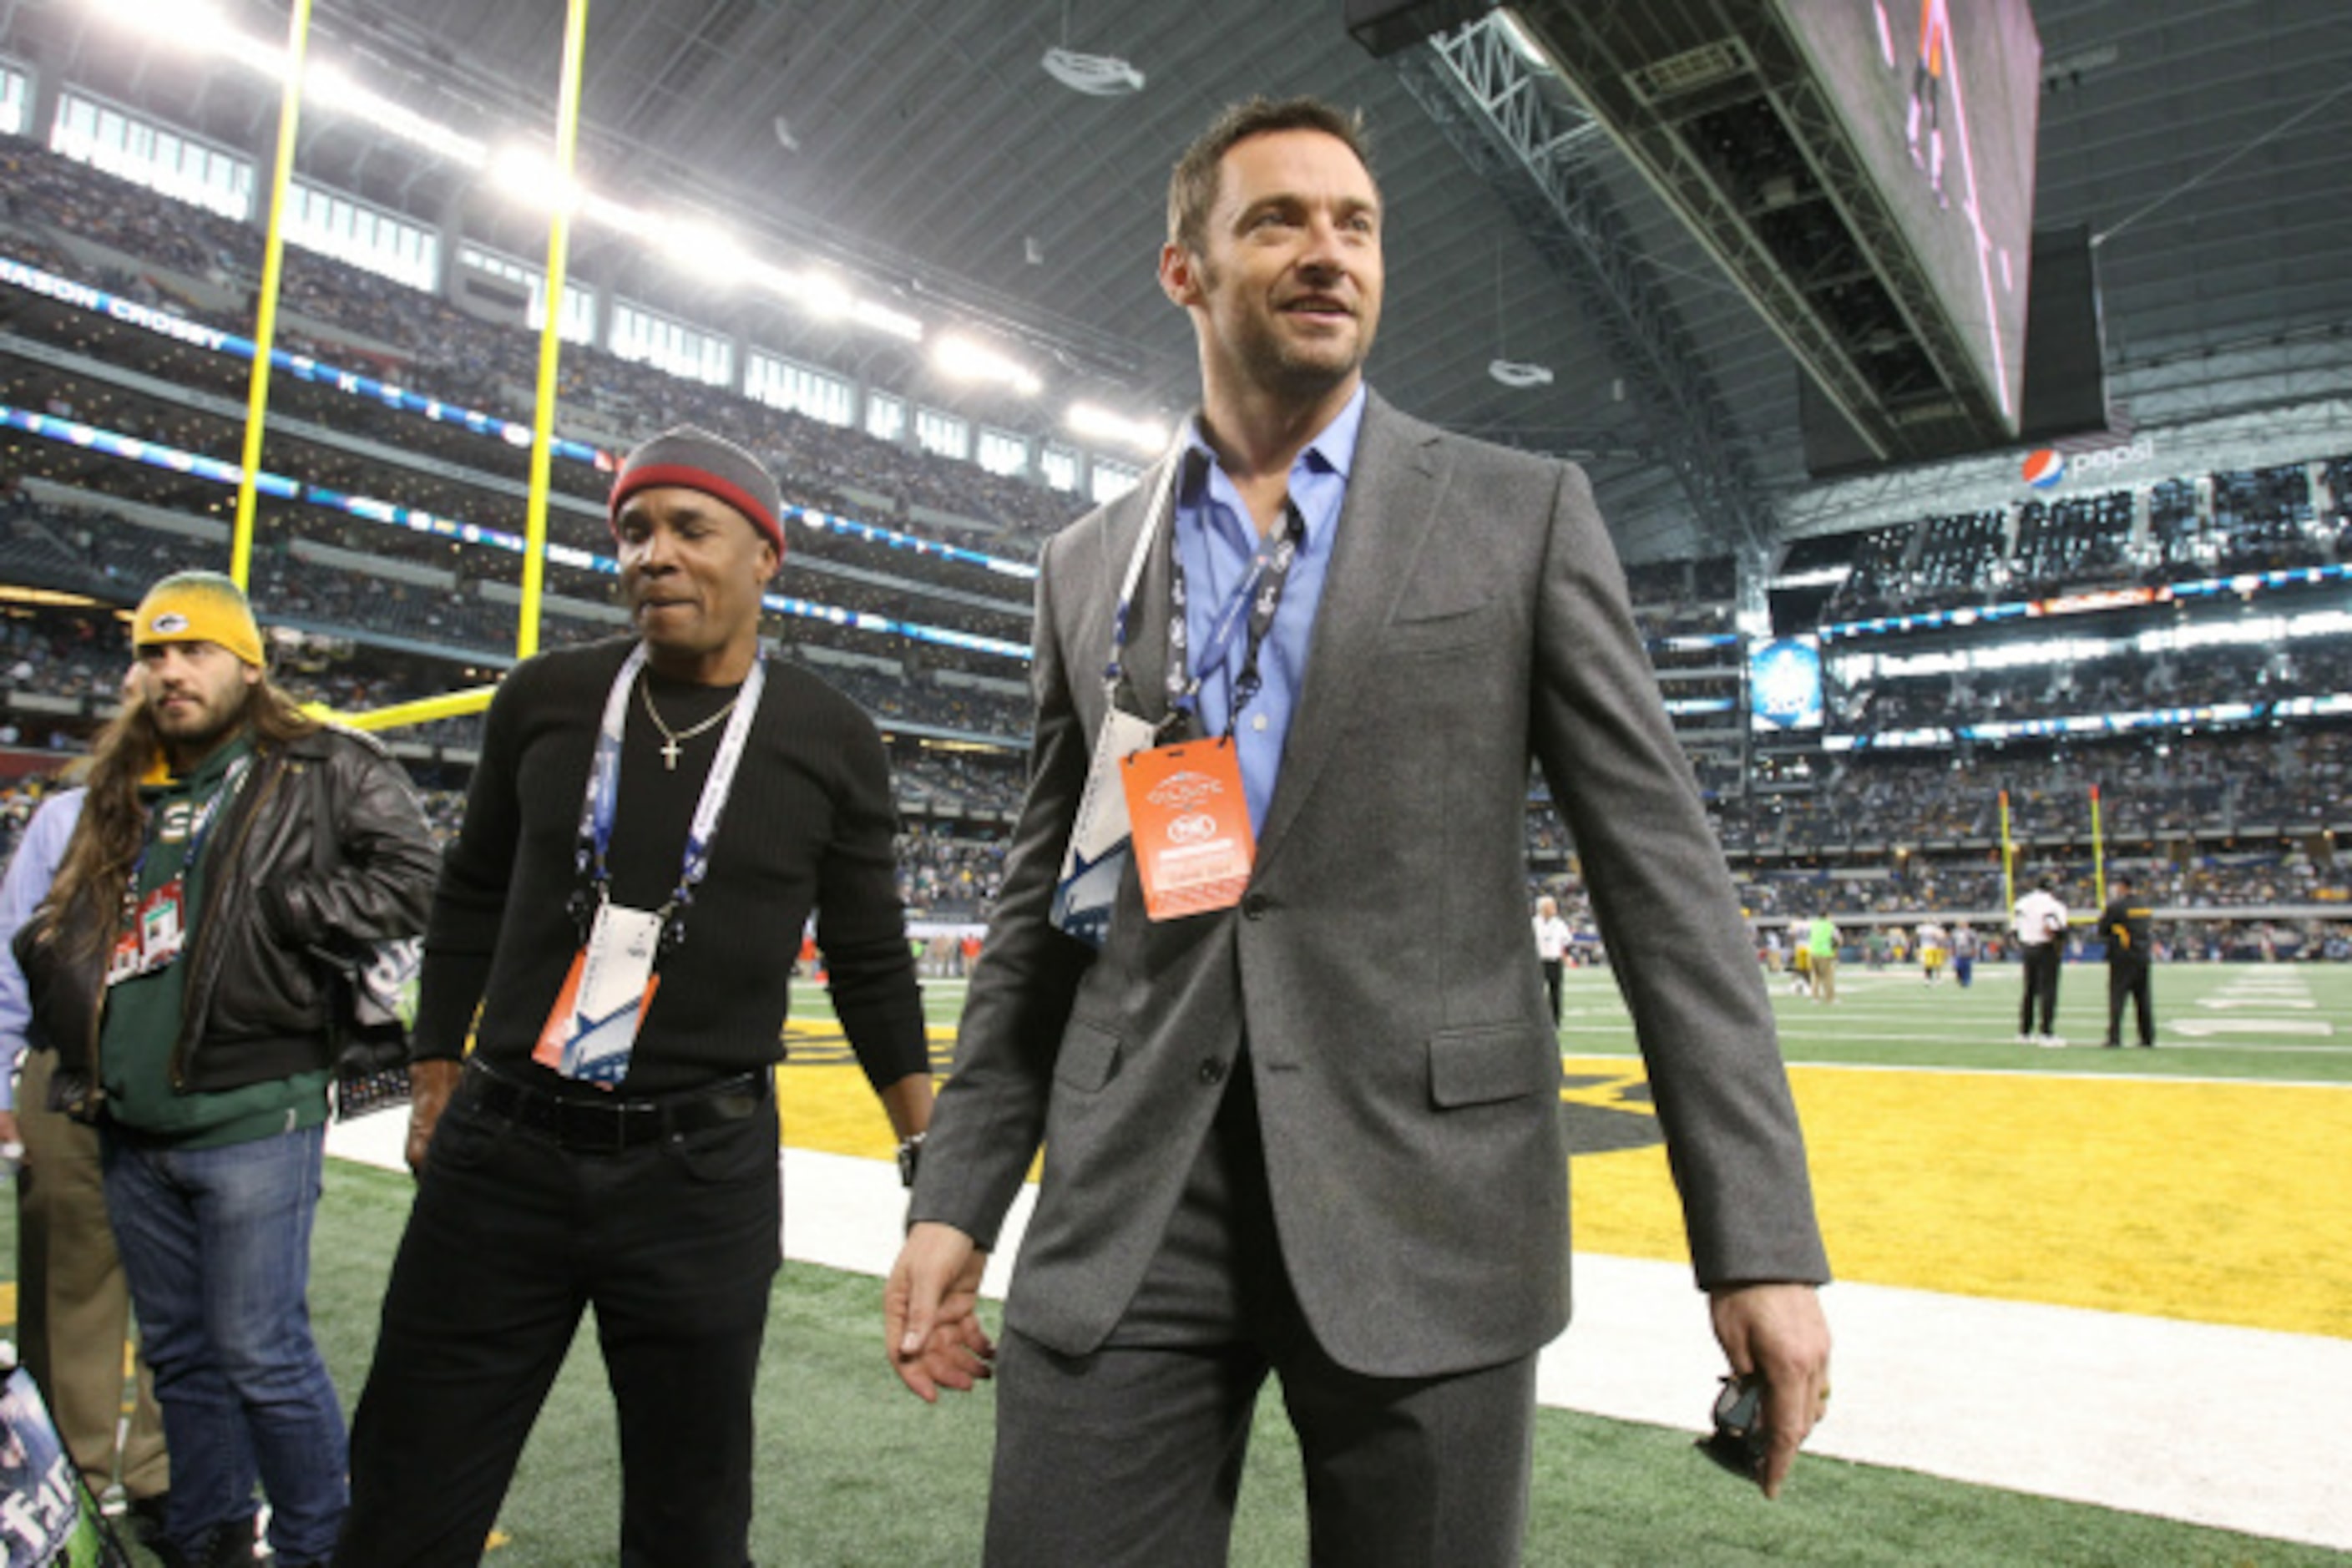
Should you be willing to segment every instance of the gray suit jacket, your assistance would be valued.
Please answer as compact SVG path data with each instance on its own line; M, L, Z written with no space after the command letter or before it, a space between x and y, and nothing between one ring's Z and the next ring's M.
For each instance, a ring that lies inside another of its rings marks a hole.
M1701 1282L1826 1279L1801 1142L1750 940L1629 612L1621 570L1580 469L1452 437L1372 399L1365 414L1308 659L1249 890L1237 910L1154 924L1130 865L1100 954L1052 928L1047 910L1104 707L1103 669L1118 585L1160 475L1055 537L1045 551L1036 602L1033 775L921 1166L912 1216L951 1224L989 1247L1042 1141L1043 1189L1012 1283L1006 1324L1063 1353L1090 1352L1117 1322L1151 1259L1244 1040L1256 1088L1276 1224L1294 1288L1319 1342L1340 1363L1372 1375L1427 1376L1498 1363L1548 1342L1568 1320L1568 1198L1557 1049L1527 928L1524 816L1530 756L1540 761L1574 837L1648 1065ZM1169 565L1164 536L1139 591L1129 661L1150 715L1160 711Z

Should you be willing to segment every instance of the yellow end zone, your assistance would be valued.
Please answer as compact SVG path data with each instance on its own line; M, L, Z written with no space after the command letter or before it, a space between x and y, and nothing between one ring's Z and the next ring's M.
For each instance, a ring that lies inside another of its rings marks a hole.
M1845 1280L2352 1339L2352 1183L2343 1179L2345 1150L2352 1148L2352 1088L1798 1068L1790 1073L1807 1131L1819 1205L1835 1272ZM1687 1256L1663 1149L1656 1144L1576 1157L1573 1172L1574 1224L1580 1251L1673 1260ZM786 1143L797 1148L888 1160L893 1145L886 1122L855 1065L798 1065L779 1073ZM1641 1087L1639 1068L1616 1058L1570 1058L1568 1102L1642 1113L1622 1093Z
M2352 1255L2330 1239L2352 1235L2352 1184L2342 1181L2343 1150L2352 1147L2352 1089L2323 1087L1793 1068L1790 1073L1808 1136L1817 1199L1834 1270L1848 1280L2352 1339ZM1580 1249L1660 1259L1686 1257L1662 1147L1578 1158L1573 1170L1575 1225ZM1623 1058L1570 1062L1570 1068L1630 1077Z

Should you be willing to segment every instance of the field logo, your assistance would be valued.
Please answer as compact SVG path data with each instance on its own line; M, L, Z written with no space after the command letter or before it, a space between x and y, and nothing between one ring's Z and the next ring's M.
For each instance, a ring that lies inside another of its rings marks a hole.
M2029 486L2038 490L2052 489L2064 479L2067 470L2066 460L2063 455L2052 448L2042 448L2033 452L2027 457L2022 467L2022 478Z

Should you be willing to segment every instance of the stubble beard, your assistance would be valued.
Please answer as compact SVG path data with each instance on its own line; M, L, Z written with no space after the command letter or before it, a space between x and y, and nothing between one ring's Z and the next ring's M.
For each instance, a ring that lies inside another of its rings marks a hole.
M239 684L223 707L215 708L208 699L199 699L200 706L193 715L177 721L167 717L160 709L151 710L156 731L167 749L187 757L207 756L245 724L251 689Z
M1231 339L1232 358L1248 383L1273 393L1292 405L1312 405L1346 384L1360 372L1369 354L1370 341L1361 314L1350 318L1357 331L1349 340L1318 339L1301 342L1286 337L1278 310L1267 318L1244 319L1244 329ZM1201 274L1203 289L1213 295L1223 283L1222 275L1202 258Z

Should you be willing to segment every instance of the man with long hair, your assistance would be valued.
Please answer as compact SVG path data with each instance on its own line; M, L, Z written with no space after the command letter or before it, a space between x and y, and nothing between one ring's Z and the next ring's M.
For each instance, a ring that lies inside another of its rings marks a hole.
M408 779L375 741L309 719L266 677L261 636L242 591L226 576L189 573L160 581L137 608L132 633L138 664L124 707L97 740L82 812L46 901L16 939L40 1045L55 1051L51 1103L99 1126L107 1200L173 1459L163 1542L166 1562L212 1565L251 1561L256 1480L271 1503L270 1543L282 1568L326 1561L346 1505L344 1423L306 1314L307 1278L335 1038L335 970L378 944L421 931L438 862L429 828Z

